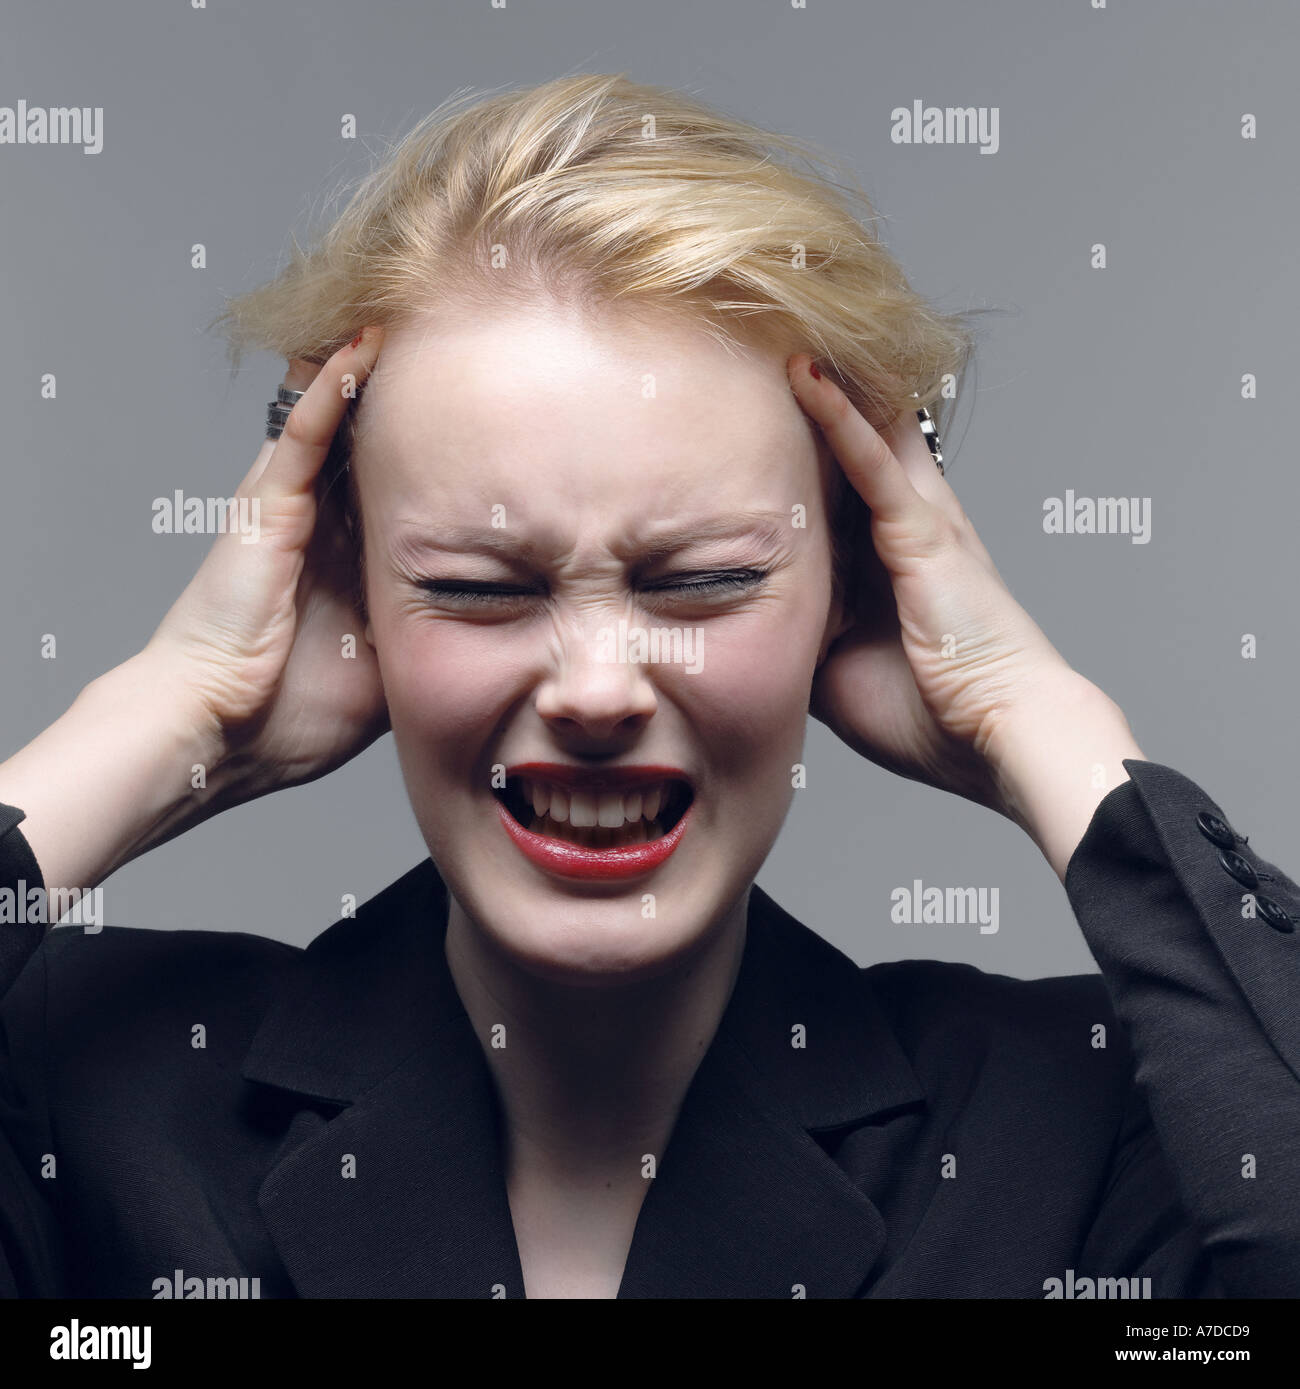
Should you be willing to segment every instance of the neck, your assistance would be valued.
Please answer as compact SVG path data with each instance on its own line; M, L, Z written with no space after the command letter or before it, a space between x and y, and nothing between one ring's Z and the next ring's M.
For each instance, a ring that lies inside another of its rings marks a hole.
M743 953L749 889L694 951L659 977L592 987L540 979L499 949L450 897L445 951L453 980L492 1071L505 1122L508 1160L512 1171L522 1163L566 1181L639 1170L645 1153L661 1159L688 1087L715 1034L733 988ZM504 1023L506 1046L492 1046L493 1029Z

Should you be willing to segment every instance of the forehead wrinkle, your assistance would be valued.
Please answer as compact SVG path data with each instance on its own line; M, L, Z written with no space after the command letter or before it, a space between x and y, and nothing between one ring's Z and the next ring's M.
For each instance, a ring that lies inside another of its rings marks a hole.
M420 556L432 553L475 554L492 554L504 560L517 559L539 562L548 547L538 538L484 527L446 526L430 529L423 523L399 523L390 545L391 553L400 561L409 564Z
M784 512L756 510L685 522L665 521L642 528L632 527L612 539L608 549L620 558L663 557L705 541L724 539L756 539L764 543L780 545L786 541ZM446 526L431 530L421 523L401 522L392 549L403 558L430 551L453 553L489 553L505 558L517 557L537 561L547 553L571 553L573 547L563 544L553 532L548 541L539 536L475 526Z
M640 534L627 533L622 540L627 546L647 555L663 556L688 547L694 543L718 539L742 538L757 539L772 543L781 543L785 538L785 531L789 518L780 511L748 509L723 516L683 523L666 521L648 527Z

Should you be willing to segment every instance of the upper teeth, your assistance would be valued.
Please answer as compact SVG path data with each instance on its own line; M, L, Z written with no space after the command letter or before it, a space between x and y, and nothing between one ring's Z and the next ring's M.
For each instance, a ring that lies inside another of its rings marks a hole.
M619 828L625 823L642 819L653 820L658 814L666 797L667 783L658 783L627 792L607 791L599 793L561 788L553 784L521 778L521 790L526 801L530 802L538 816L549 816L558 822L570 823L576 827L596 827Z

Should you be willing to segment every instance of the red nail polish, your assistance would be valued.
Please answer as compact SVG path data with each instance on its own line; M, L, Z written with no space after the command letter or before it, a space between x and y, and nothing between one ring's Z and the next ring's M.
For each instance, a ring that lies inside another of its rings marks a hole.
M809 366L809 372L814 378L819 380L822 379L822 374L814 361Z
M354 349L359 346L364 335L364 328L351 342L349 346Z

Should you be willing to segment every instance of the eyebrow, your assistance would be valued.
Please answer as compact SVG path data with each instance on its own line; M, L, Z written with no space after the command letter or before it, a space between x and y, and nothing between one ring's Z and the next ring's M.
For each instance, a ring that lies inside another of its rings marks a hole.
M637 535L620 536L615 549L652 557L669 555L702 541L737 538L752 538L776 544L785 538L792 518L781 511L747 509L729 514L672 526L652 527ZM485 553L535 558L545 549L544 545L529 537L513 535L507 530L479 527L450 526L431 529L422 524L401 528L397 545L399 549L432 550L456 553Z

